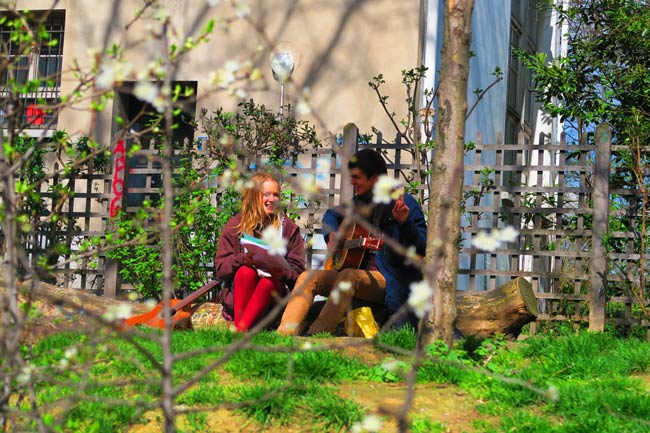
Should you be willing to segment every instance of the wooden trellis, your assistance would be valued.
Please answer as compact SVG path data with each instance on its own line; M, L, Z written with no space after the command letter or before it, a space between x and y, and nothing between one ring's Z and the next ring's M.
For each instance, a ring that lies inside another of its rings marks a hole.
M613 272L611 263L637 263L641 256L634 248L636 234L628 232L609 233L610 237L618 237L629 245L628 252L606 255L602 243L608 228L610 155L613 148L607 130L600 127L595 144L571 145L566 143L550 144L540 137L539 143L483 144L479 138L466 158L464 191L466 195L459 273L459 289L490 290L515 277L521 276L531 281L539 302L540 321L561 320L577 322L602 321L607 303L621 303L623 312L616 320L620 323L649 325L633 312L636 300L628 292L605 300L607 284L640 281L631 273ZM320 220L325 209L348 200L353 195L346 179L344 160L360 146L357 128L351 124L345 128L341 141L334 140L327 148L306 151L299 160L300 164L287 168L285 182L298 186L308 176L317 176L321 191L320 206L301 207L295 203L289 204L300 216L299 224L307 241L321 236ZM109 222L110 204L114 200L116 176L112 174L85 174L73 184L77 194L68 200L67 211L75 227L57 236L74 246L84 239L102 234ZM96 268L90 267L88 262L66 262L58 271L62 276L60 284L75 282L75 286L86 289L103 289L105 295L115 296L120 287L108 287L116 281L102 276L116 271L114 265L100 257L94 261ZM361 146L376 148L387 156L390 175L397 177L414 169L412 152L398 138L388 144L378 136L375 143L361 143ZM477 251L471 241L479 232L507 226L511 225L521 230L518 240L492 252ZM145 166L128 168L129 173L144 176L144 185L131 185L130 192L156 194L160 177L159 169L143 156ZM318 267L325 252L323 244L308 242L308 264ZM318 165L321 160L329 161L329 173L318 173ZM32 254L37 255L44 245L36 241ZM630 196L638 192L626 190L611 192Z

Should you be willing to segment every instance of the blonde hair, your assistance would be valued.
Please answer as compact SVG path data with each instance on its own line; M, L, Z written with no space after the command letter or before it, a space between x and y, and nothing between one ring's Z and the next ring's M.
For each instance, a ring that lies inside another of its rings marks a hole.
M275 182L280 189L280 182L270 174L265 172L258 172L253 175L249 181L249 185L245 188L242 196L241 219L240 223L236 226L239 235L246 234L254 234L261 231L270 224L279 229L281 222L281 212L277 211L270 215L267 214L263 202L263 183L269 181Z

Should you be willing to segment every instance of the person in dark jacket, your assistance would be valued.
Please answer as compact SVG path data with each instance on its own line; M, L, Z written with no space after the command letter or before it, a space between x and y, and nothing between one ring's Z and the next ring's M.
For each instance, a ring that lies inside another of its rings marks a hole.
M353 298L372 303L383 303L388 314L393 315L408 299L410 283L421 279L421 274L415 267L407 265L404 257L384 242L377 251L365 248L357 267L346 268L326 265L326 269L302 273L298 278L281 320L278 332L287 335L297 335L302 332L303 322L316 294L329 297L319 315L306 332L307 335L334 331L350 308ZM363 149L354 154L348 163L354 194L352 210L363 215L367 222L376 229L377 238L391 238L406 248L413 247L417 253L424 256L426 248L426 221L420 205L410 194L402 193L385 203L380 200L373 200L373 190L382 175L387 174L387 166L381 154L371 149ZM344 226L345 207L340 206L326 211L323 217L323 234L330 248L334 246L335 238L350 239L349 233L356 233L357 223L352 231ZM406 323L406 318L397 319L396 324L400 325ZM347 260L338 260L335 264L347 264ZM336 233L343 228L346 234ZM373 233L368 233L368 237L373 239Z
M241 332L246 331L258 321L272 303L274 297L283 297L293 285L298 277L305 269L305 255L304 242L297 225L281 211L279 181L267 173L258 172L252 176L249 187L243 192L241 211L230 219L223 228L214 261L216 276L224 282L227 291L231 288L233 294L232 305L227 305L230 301L222 299L226 318L231 312L236 329ZM261 238L266 236L270 247L280 245L277 250L266 253L253 252L251 247L242 244L242 237ZM274 252L279 252L280 259Z

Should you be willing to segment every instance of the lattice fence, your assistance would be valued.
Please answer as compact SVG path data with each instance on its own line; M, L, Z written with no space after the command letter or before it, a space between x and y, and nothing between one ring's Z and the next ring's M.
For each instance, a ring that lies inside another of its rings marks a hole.
M576 323L594 320L594 311L609 309L608 318L625 325L642 324L648 327L629 289L640 281L639 275L629 272L625 275L612 264L623 263L625 269L638 271L641 257L638 247L639 232L608 231L609 218L638 217L640 212L633 214L628 209L610 213L612 193L627 197L619 203L633 202L640 192L629 189L609 191L611 151L627 151L623 147L612 146L607 130L601 129L595 144L569 145L565 142L555 145L547 144L542 136L537 144L482 144L479 139L469 157L474 160L465 166L466 173L471 173L472 179L466 182L464 188L467 200L459 274L459 287L476 290L490 290L514 277L522 276L531 282L537 298L540 314L538 321L571 321ZM474 250L471 241L479 231L499 228L510 225L520 229L520 239L492 253ZM623 242L627 251L606 250L604 242L610 245Z
M104 236L109 196L105 191L110 185L111 174L83 172L75 179L63 179L58 175L52 176L49 181L41 185L40 194L52 213L57 214L65 221L62 227L52 225L38 226L33 232L33 236L27 240L26 249L28 261L34 265L39 259L57 262L58 266L55 272L57 276L56 281L49 279L47 281L66 287L73 287L91 290L97 293L102 293L103 289L104 257L84 256L80 249L82 242L97 236ZM58 192L58 186L64 186L75 193L63 199ZM59 164L55 162L52 166L54 174L59 172ZM57 246L64 245L66 251L59 255Z
M615 196L636 197L640 192L628 189L608 191L610 168L610 151L618 151L607 139L595 145L547 144L541 136L539 142L531 144L484 144L477 140L474 149L467 154L465 172L465 208L459 270L459 290L490 290L519 275L531 281L539 303L540 320L589 321L590 307L605 308L605 291L609 282L609 307L616 304L616 319L619 323L648 325L638 313L635 299L627 288L642 281L635 266L641 258L638 233L623 230L609 233L609 241L625 245L624 251L610 253L609 260L605 260L601 246L609 215L609 199ZM292 201L290 207L301 216L298 221L308 244L308 265L320 267L326 251L321 233L320 220L325 209L351 199L352 193L344 174L344 162L359 146L358 130L350 124L339 141L333 140L329 148L309 150L302 155L297 166L287 167L285 182L298 186L308 176L317 176L322 198L319 205L306 207ZM70 245L72 254L82 240L104 234L114 202L120 179L114 174L86 174L74 184L75 196L70 198L64 210L75 222L66 232L48 236ZM72 261L67 253L59 270L59 284L114 293L116 288L107 289L104 277L106 261L101 257L97 260ZM160 169L146 154L152 150L143 149L141 165L128 167L129 174L140 174L142 185L130 185L125 204L131 210L138 205L138 199L128 194L152 196L159 193ZM389 143L376 136L376 142L360 144L378 149L386 154L390 174L397 178L412 175L413 155L397 138ZM520 227L520 238L495 252L483 252L472 248L472 239L481 231L506 226ZM43 236L35 242L34 258L47 247ZM320 161L329 161L330 172L317 174ZM612 216L632 217L630 209L619 209ZM595 166L595 157L600 151L607 166ZM600 191L593 190L596 184L602 185ZM623 264L614 269L612 263Z

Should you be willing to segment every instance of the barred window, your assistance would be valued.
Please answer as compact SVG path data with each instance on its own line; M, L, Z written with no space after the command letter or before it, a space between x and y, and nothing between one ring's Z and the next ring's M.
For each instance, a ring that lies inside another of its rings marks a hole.
M60 100L60 93L65 21L65 11L37 11L26 13L21 23L14 14L6 13L0 14L3 20L0 24L0 95L0 122L5 122L5 118L13 114L8 112L9 106L8 100L18 94L20 98L14 99L19 123L22 127L41 129L56 129L58 116L54 108ZM32 39L24 36L31 33L35 36Z

